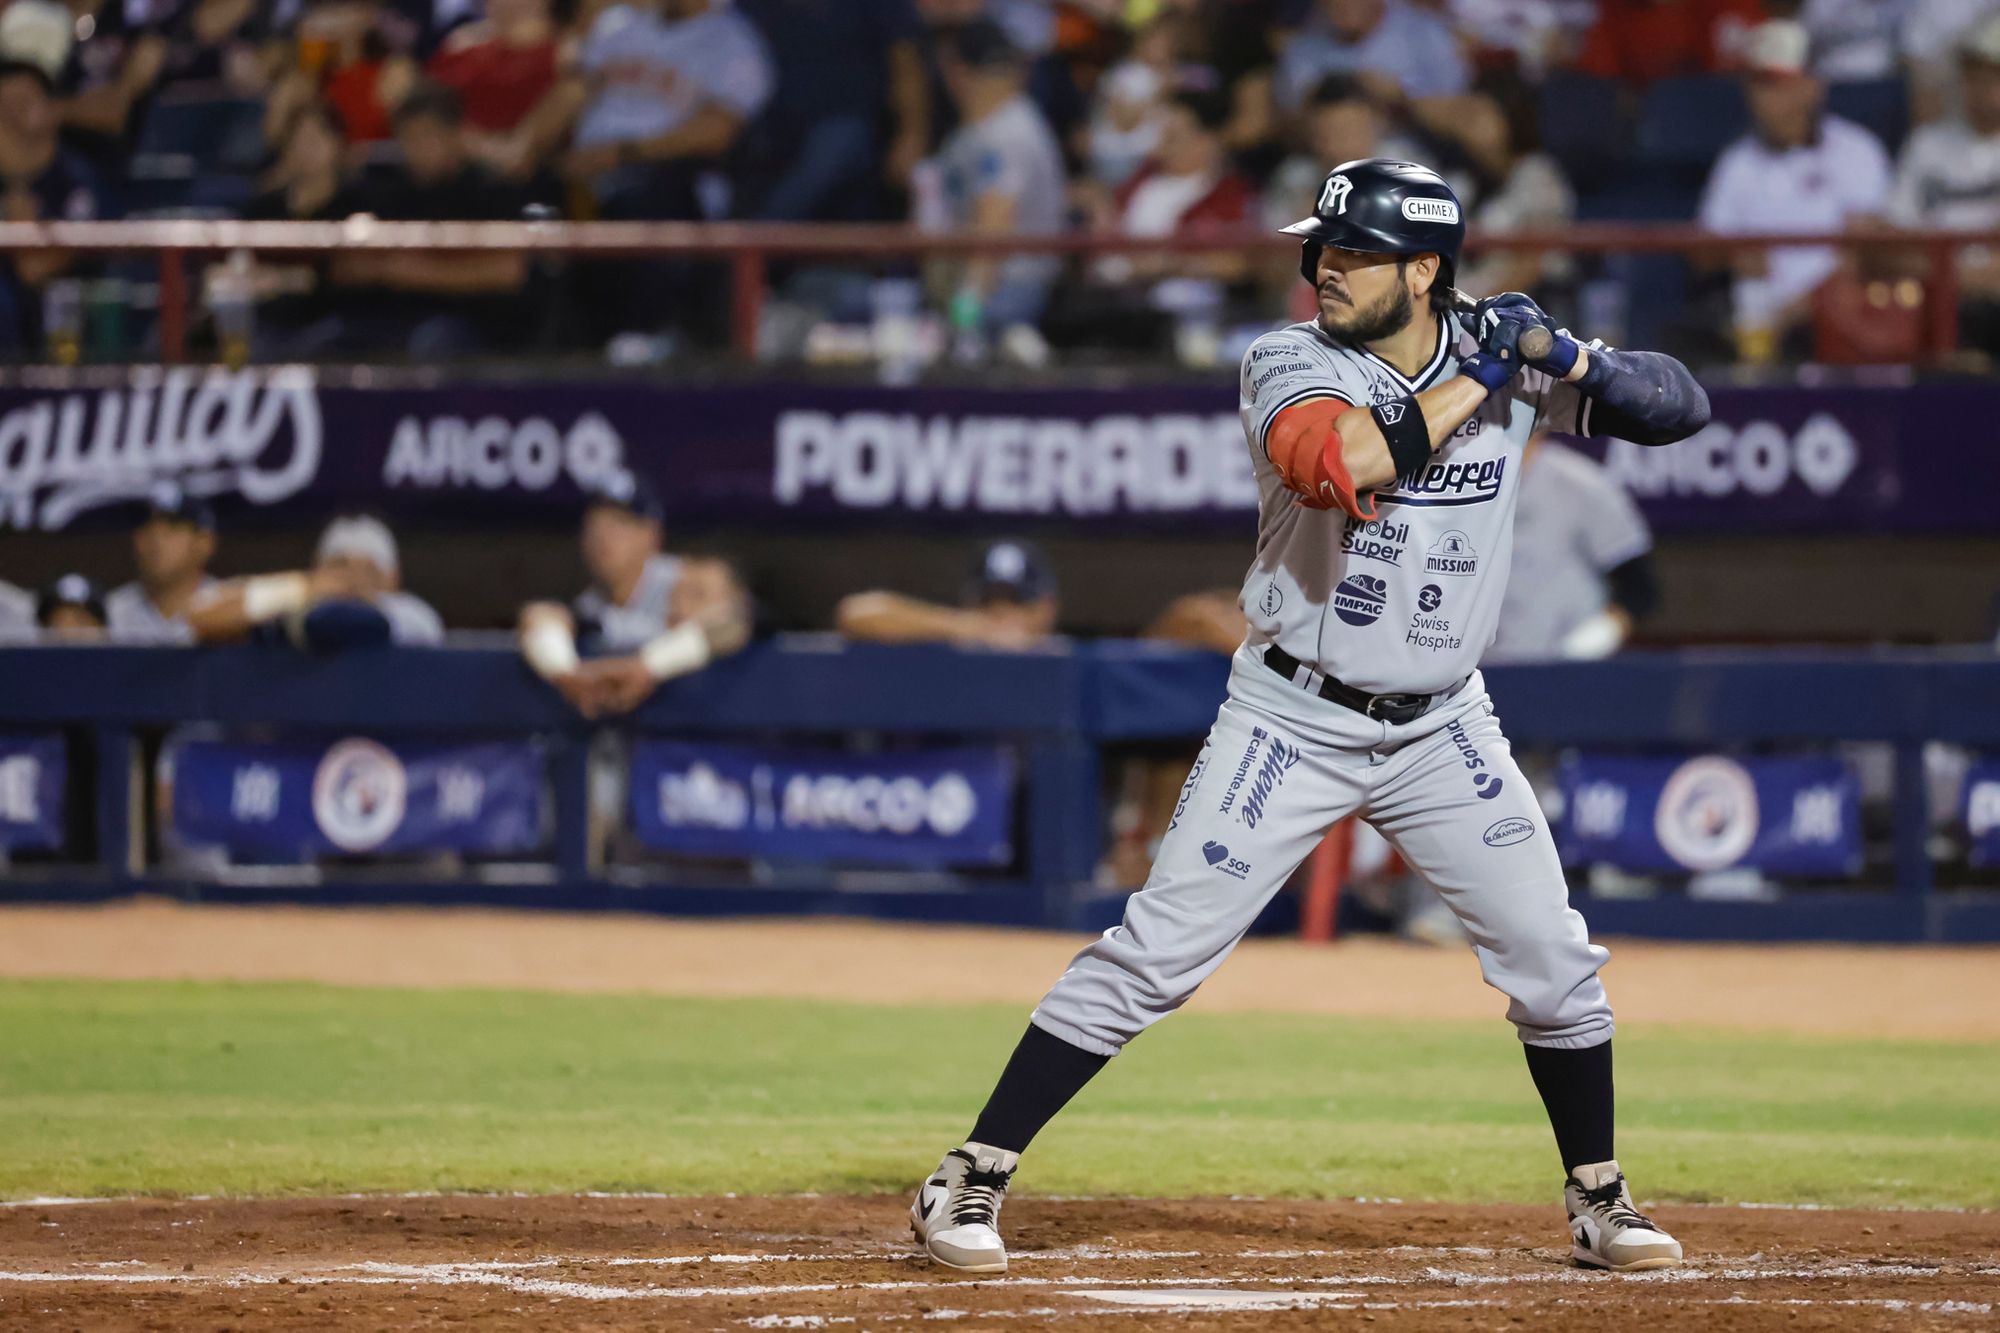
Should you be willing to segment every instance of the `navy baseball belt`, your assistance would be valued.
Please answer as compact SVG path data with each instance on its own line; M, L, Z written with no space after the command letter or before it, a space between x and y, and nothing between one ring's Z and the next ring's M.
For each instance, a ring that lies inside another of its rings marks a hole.
M1376 720L1397 724L1407 723L1425 714L1438 702L1454 694L1465 682L1461 681L1438 693L1371 694L1328 675L1320 675L1320 682L1316 692L1319 696ZM1299 672L1308 665L1274 644L1265 649L1262 660L1269 669L1295 684L1299 684Z

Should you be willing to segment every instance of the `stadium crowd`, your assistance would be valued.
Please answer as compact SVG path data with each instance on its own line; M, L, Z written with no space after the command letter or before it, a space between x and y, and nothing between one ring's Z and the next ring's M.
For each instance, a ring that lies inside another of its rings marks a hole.
M1559 226L1571 219L1697 220L1717 232L1836 231L1859 218L1976 229L2000 225L2000 6L1989 0L629 0L10 0L0 12L0 165L9 220L144 217L465 220L518 218L912 220L925 227L1035 236L1074 229L1154 238L1294 220L1331 164L1373 154L1411 155L1444 167L1485 233ZM673 264L606 261L549 274L517 256L399 252L209 274L210 312L254 298L258 355L304 358L397 348L415 358L558 345L658 350L645 335L715 336L715 275ZM1722 352L1765 360L1808 336L1850 359L1893 359L1925 277L1909 256L1844 265L1832 248L1741 256L1732 275L1688 273L1678 260L1596 265L1493 253L1464 275L1468 289L1534 287L1598 332L1723 337ZM1056 346L1160 345L1199 365L1217 360L1232 320L1269 320L1295 297L1282 261L1263 272L1240 255L1155 254L1092 260L1066 279L1061 258L1024 256L920 272L956 351L1035 362ZM777 351L834 354L833 335L910 299L911 284L814 269L789 272L769 326ZM0 282L0 338L33 356L79 317L60 253L15 255ZM1959 264L1973 343L1992 345L2000 261L1970 246Z

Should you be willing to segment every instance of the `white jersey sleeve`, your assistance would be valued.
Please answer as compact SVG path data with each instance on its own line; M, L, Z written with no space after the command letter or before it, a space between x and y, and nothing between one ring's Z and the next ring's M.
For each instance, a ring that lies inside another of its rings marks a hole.
M1242 363L1239 390L1244 426L1257 465L1267 464L1266 435L1273 420L1284 408L1315 399L1337 399L1350 405L1367 402L1365 381L1348 360L1303 326L1294 326L1261 336L1248 350Z

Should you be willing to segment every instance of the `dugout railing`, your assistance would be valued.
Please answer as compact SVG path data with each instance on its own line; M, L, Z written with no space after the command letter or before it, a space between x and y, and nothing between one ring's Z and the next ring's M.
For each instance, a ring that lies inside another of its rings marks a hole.
M589 755L595 732L505 649L387 649L328 659L253 647L206 650L52 647L0 648L0 733L60 731L89 756L92 837L79 856L6 872L8 899L87 901L147 892L223 901L459 903L714 914L829 912L1077 928L1115 921L1123 896L1099 891L1091 880L1105 841L1102 766L1106 746L1203 735L1222 696L1227 661L1214 654L1116 640L1023 654L846 644L823 634L770 639L698 675L669 685L618 727L633 733L697 738L868 732L1006 743L1019 755L1018 856L1010 873L983 877L905 875L847 888L811 872L756 885L692 868L611 875L592 855ZM1932 740L1989 750L2000 745L2000 662L1975 652L1888 650L1852 653L1638 652L1603 662L1490 668L1486 679L1516 747L1594 746L1679 751L1876 741L1895 753L1893 872L1875 887L1819 887L1760 902L1698 901L1674 892L1643 899L1591 899L1587 908L1599 933L1699 938L1965 942L2000 940L2000 891L1937 889L1923 751ZM167 870L147 856L142 736L191 723L375 736L526 735L543 738L554 831L545 859L502 877L342 874L260 881Z
M188 357L193 267L238 250L271 257L423 249L445 252L518 252L547 257L653 257L715 262L728 269L730 345L739 357L755 357L775 264L803 260L894 265L932 259L1039 254L1083 257L1144 254L1276 256L1297 243L1259 229L1207 231L1194 236L1148 237L1081 231L1044 236L987 236L929 233L904 225L534 221L469 223L390 222L363 216L340 222L247 222L196 220L0 223L0 252L55 251L84 256L154 255L158 266L158 346L161 359L172 364ZM1792 246L1830 247L1854 254L1900 253L1912 256L1922 318L1921 361L1942 358L1958 347L1960 291L1955 256L1967 248L2000 246L2000 233L1863 226L1836 234L1718 235L1692 224L1599 222L1548 230L1469 234L1468 254L1502 251L1582 257L1680 255L1721 264L1730 256Z

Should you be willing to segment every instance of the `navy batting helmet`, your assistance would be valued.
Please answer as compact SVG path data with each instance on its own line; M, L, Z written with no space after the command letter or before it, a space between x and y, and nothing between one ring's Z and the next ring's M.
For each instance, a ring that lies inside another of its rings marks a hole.
M1455 286L1456 261L1466 233L1462 206L1449 185L1435 171L1415 163L1384 158L1369 158L1347 162L1333 169L1323 182L1313 215L1282 230L1302 237L1301 273L1309 283L1316 283L1320 252L1326 245L1345 250L1409 255L1434 252L1440 256L1439 286Z

